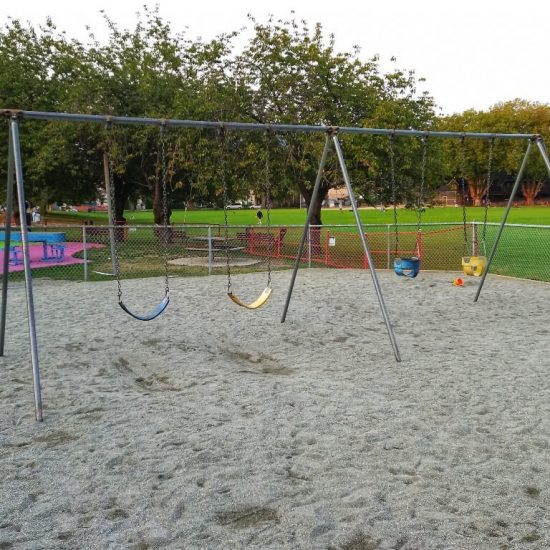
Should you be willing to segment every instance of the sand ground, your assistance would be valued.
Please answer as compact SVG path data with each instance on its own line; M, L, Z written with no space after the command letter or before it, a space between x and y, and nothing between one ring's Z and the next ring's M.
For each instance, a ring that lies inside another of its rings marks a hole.
M165 314L149 324L132 320L116 305L115 283L65 283L36 280L35 297L45 422L35 423L24 287L20 282L9 287L6 355L0 361L0 549L98 548L186 548L490 549L550 547L550 384L549 379L550 285L489 276L478 304L472 304L477 280L468 279L464 288L452 287L453 273L422 273L414 281L380 272L380 280L403 360L396 363L368 272L313 269L299 272L286 323L279 323L291 274L274 273L274 295L264 308L251 312L237 307L225 297L225 280L218 276L172 280L171 302ZM162 297L163 282L158 279L124 282L126 302L141 300L141 312ZM235 276L235 291L249 298L264 287L263 275Z

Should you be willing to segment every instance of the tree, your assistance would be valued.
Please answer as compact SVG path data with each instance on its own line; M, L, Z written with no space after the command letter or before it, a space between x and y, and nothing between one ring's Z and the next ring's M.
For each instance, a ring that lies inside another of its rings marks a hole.
M241 55L237 56L233 65L233 74L238 88L245 91L241 116L245 119L262 123L286 123L321 124L339 126L369 126L391 124L401 127L425 127L433 118L433 100L426 94L416 96L416 80L413 72L395 71L386 75L380 75L376 57L364 62L359 59L359 49L346 53L336 53L334 35L325 40L321 24L316 24L311 30L305 22L270 20L263 25L251 17L255 33ZM287 170L309 205L323 143L319 137L290 134L284 137L280 155L288 165ZM378 167L375 157L377 152L372 140L342 136L347 158L353 177L366 177L365 166ZM330 188L343 184L336 162L332 158L325 170L317 203L313 207L312 224L321 224L321 204ZM376 178L378 170L372 169L368 174Z
M85 51L81 43L73 40L69 42L64 35L58 33L52 21L48 19L45 25L36 30L30 26L25 27L17 20L11 21L0 33L0 106L16 109L58 111L70 105L71 89L85 70ZM77 200L94 195L97 184L97 168L99 164L92 159L88 151L95 146L90 141L91 134L79 126L66 124L25 121L21 126L21 141L22 155L25 165L26 195L29 201L44 207L58 197ZM0 142L0 153L3 158L7 158L7 140ZM4 185L6 164L2 163L0 171Z
M486 112L472 110L439 119L438 129L462 132L509 133L541 134L547 143L550 136L550 105L518 100L497 104ZM447 172L450 178L454 177L459 180L463 172L467 183L469 196L473 199L474 204L478 205L487 194L488 168L490 146L487 139L472 139L468 138L464 140L464 162L462 162L462 147L459 140L447 140L444 147L448 161ZM526 143L518 140L495 140L491 162L491 172L493 180L498 173L513 175L518 171L525 152ZM539 154L534 150L525 170L524 182L543 180L546 174L545 166ZM533 188L527 183L527 190L536 191L536 184Z
M383 126L429 128L433 121L433 101L427 93L417 96L415 73L396 70L382 76L376 57L362 62L358 49L345 53L336 53L333 35L326 39L319 23L310 29L306 22L268 20L264 25L251 18L254 33L241 55L234 55L232 41L239 33L230 33L205 43L172 32L171 27L158 16L158 11L144 8L133 30L121 30L105 15L110 34L107 44L99 44L91 34L87 45L58 35L52 22L37 31L14 22L0 37L0 89L2 104L19 108L133 116L347 126ZM167 177L170 199L180 200L193 194L221 204L223 196L219 171L219 131L165 130L163 155L158 127L117 127L108 132L104 125L91 126L29 122L30 135L25 142L29 184L49 198L86 198L97 192L103 178L101 162L104 150L109 150L113 163L113 181L116 187L116 217L121 220L127 201L147 193L153 197L155 223L162 223L160 176L163 161L168 166ZM317 135L262 135L228 132L227 192L230 199L246 196L251 189L261 196L265 182L265 166L268 161L272 182L272 196L282 201L297 187L309 203L324 140ZM387 197L387 148L384 141L342 134L341 138L351 176L360 188L376 188ZM418 179L418 141L404 139L398 149L400 194L409 202ZM320 195L314 207L313 224L321 224L321 203L330 187L343 184L339 168L333 156L325 166ZM76 185L66 174L78 174ZM80 163L85 165L84 173L77 172Z
M527 206L531 206L535 204L535 200L538 195L541 191L545 183L541 180L533 180L531 181L527 181L522 184L521 190L523 195L525 199L525 203Z

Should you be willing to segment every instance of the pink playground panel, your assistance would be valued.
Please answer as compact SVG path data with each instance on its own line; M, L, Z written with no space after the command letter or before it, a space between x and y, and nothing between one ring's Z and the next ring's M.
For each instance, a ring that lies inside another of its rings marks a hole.
M77 242L63 242L64 250L63 259L59 261L53 260L43 261L43 246L40 244L30 244L29 249L32 269L39 268L46 268L56 266L65 265L84 264L84 259L72 257L73 255L83 250L83 243ZM22 262L15 265L9 265L9 272L23 271L24 267ZM2 273L3 267L4 254L9 252L3 248L0 252L0 273ZM94 243L87 243L87 249L94 248L100 248L105 245ZM20 244L16 249L18 259L22 260L22 248Z

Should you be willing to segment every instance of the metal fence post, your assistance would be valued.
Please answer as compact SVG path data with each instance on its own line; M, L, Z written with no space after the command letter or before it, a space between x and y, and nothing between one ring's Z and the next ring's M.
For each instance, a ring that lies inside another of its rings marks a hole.
M308 268L311 268L312 262L312 255L311 236L311 226L308 226Z
M391 228L390 224L387 224L387 268L389 271L390 267L391 258L390 253L391 244L390 237Z
M211 226L208 226L208 274L211 275L212 273L212 260L213 258L212 241Z
M82 228L82 232L83 254L83 258L84 262L83 267L84 282L88 282L88 265L87 242L87 233L86 235L87 226L83 224Z

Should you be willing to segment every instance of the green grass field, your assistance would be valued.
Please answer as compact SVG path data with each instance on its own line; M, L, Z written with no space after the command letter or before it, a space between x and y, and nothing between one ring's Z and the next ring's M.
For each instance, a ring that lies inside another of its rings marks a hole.
M550 281L550 207L520 207L510 210L508 224L544 225L549 229L509 227L504 231L491 271L503 275ZM423 222L434 224L454 223L454 227L443 225L423 226L423 241L422 269L460 271L464 250L462 224L462 208L428 208L423 215ZM311 261L314 267L365 267L361 242L356 232L353 213L346 209L342 212L336 209L323 209L322 216L324 225L320 232L318 249ZM159 242L150 228L152 221L152 211L127 211L126 216L129 224L139 226L134 230L130 230L126 241L120 245L121 266L124 278L158 276L163 273ZM361 209L360 212L376 267L383 269L388 267L388 239L390 252L389 265L393 262L395 241L392 210ZM271 224L289 227L278 256L274 264L275 269L286 269L292 265L306 213L304 209L274 209L271 214ZM68 242L82 239L80 225L91 220L95 226L107 223L107 213L67 213L47 214L48 224L69 225L64 229ZM108 232L94 240L93 232L88 231L88 241L103 243L105 248L88 250L88 258L91 262L88 276L92 280L105 280L105 276L99 276L93 271L108 272L112 270ZM173 211L172 224L205 225L224 225L224 210L194 210L189 212ZM400 208L398 215L399 224L414 224L402 229L399 239L400 255L414 255L416 212ZM228 211L228 222L234 226L228 233L235 239L242 230L238 226L252 225L255 230L266 231L265 210L263 227L257 226L256 210L245 209ZM82 280L83 270L81 266L53 266L46 269L33 270L36 277ZM183 243L174 243L168 252L171 259L185 255L200 256L201 252L190 252ZM203 268L173 268L174 275L203 275L208 272ZM468 208L467 221L483 222L484 208ZM499 223L505 208L495 207L489 209L489 222ZM487 226L487 253L489 252L499 226ZM188 227L184 230L187 235L205 235L205 229ZM265 260L255 268L237 268L236 273L253 270L265 270ZM328 235L336 235L336 246L328 247ZM482 226L478 226L478 239L481 239ZM224 269L218 268L212 272L221 273ZM467 236L471 239L471 231L468 227Z
M225 224L223 209L198 209L186 211L174 209L171 219L172 224ZM546 225L550 225L550 207L535 206L533 207L516 207L511 209L507 223ZM425 223L461 222L463 209L451 207L426 208L421 220ZM92 221L96 224L107 224L107 213L75 213L61 212L55 214L47 213L47 219L59 223ZM273 209L270 214L272 225L302 225L305 221L306 209ZM341 212L336 208L327 208L322 210L322 221L324 225L355 224L353 213L348 207ZM393 224L394 211L390 208L383 212L376 209L360 209L361 220L365 224ZM233 225L253 225L257 223L256 210L252 209L228 210L228 224ZM125 215L129 224L151 224L153 219L152 210L144 211L127 211ZM483 222L484 217L484 207L469 207L467 211L467 221ZM398 223L416 223L416 212L406 209L398 209ZM505 207L493 207L488 210L488 222L500 223L505 210ZM266 211L263 210L264 216L263 223L267 223Z

